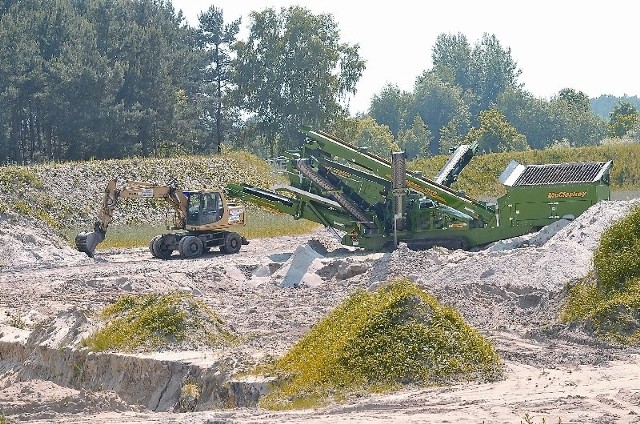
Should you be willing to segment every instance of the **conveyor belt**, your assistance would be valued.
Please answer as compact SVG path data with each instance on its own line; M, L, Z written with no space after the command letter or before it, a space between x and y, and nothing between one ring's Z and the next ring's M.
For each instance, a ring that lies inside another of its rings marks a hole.
M245 186L241 188L245 192L253 195L257 197L263 198L274 202L278 202L284 204L288 206L292 206L292 201L288 198L277 194L270 191L264 190L254 187L249 187Z
M297 195L302 198L306 198L325 205L331 207L338 209L342 209L340 205L336 202L332 200L312 193L298 188L290 185L286 185L278 184L273 187L274 190L279 191L286 191Z
M306 159L298 159L295 163L297 168L305 177L309 178L312 182L325 191L329 192L330 194L338 204L358 221L368 228L378 228L366 215L341 192L327 180L314 171Z
M465 157L472 147L469 145L461 145L456 149L454 153L433 180L437 183L449 187L455 181L458 174L470 159Z

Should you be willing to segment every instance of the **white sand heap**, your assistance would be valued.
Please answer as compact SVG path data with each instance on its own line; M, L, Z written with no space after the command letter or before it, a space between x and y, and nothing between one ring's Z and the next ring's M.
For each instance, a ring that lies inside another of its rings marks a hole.
M77 264L88 260L86 254L79 252L71 247L60 235L44 224L26 220L16 220L4 219L0 218L0 244L4 248L0 250L0 266L5 269L21 269L47 266L47 264L60 263Z

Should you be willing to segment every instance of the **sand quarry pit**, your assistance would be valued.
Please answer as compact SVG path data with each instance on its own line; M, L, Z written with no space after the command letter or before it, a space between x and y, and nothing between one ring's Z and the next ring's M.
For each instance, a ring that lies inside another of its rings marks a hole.
M640 349L609 345L597 340L582 326L560 324L557 319L567 284L587 274L601 232L616 219L622 217L636 201L599 202L573 222L560 222L535 234L498 243L478 252L454 251L438 248L414 252L402 245L392 253L369 253L341 246L328 229L307 235L253 241L234 256L213 252L193 260L155 260L146 249L98 251L94 260L72 249L52 231L18 221L0 220L0 409L9 422L102 423L347 423L468 422L503 423L536 422L625 423L640 422ZM506 370L504 379L494 383L465 383L446 387L412 388L386 395L374 395L320 409L282 412L267 411L256 406L267 382L235 375L266 359L284 354L308 329L356 289L374 289L387 280L405 276L448 305L454 306L467 322L494 342ZM245 341L232 348L209 350L195 346L186 350L165 350L140 354L92 353L78 343L99 324L95 313L124 294L141 294L174 290L189 291L208 305ZM186 408L179 401L181 387L187 379L201 386L199 397Z

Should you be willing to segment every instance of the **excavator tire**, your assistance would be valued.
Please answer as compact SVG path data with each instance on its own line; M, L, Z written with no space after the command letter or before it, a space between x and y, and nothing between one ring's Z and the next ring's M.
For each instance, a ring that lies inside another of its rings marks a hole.
M165 235L156 235L151 241L149 247L151 253L154 257L165 260L170 258L171 254L172 256L173 249L169 247Z
M154 241L155 243L159 236L159 235L153 237L149 244L149 250L153 257L157 257L157 256L154 250Z
M221 251L228 254L233 254L238 253L240 249L242 244L242 239L240 235L234 232L230 232L225 235L223 245L219 247Z
M184 236L180 241L178 247L179 252L181 257L186 259L191 258L195 258L203 254L203 244L202 240L195 236Z

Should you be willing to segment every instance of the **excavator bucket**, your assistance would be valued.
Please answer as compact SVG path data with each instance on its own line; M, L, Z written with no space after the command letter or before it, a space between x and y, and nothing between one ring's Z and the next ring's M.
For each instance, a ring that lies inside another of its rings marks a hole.
M95 249L97 245L104 240L104 236L99 232L91 231L93 232L82 232L77 235L75 239L76 246L79 251L84 252L89 256L93 258Z
M101 231L92 231L90 232L82 232L78 234L75 239L76 246L79 251L84 252L90 257L93 258L96 246L105 239L105 233Z

